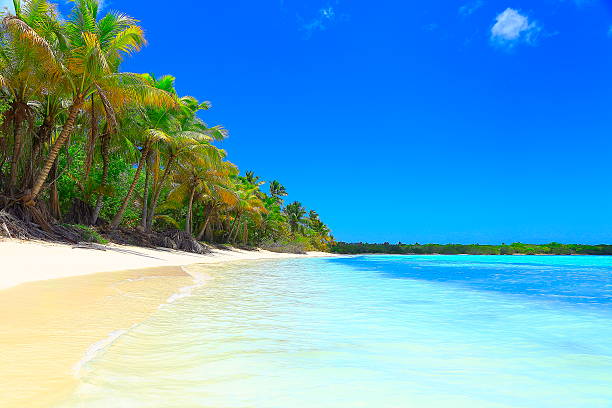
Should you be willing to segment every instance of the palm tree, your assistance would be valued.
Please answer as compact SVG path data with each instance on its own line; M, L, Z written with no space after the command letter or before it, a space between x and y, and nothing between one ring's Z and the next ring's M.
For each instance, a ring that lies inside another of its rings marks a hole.
M175 165L182 160L189 160L198 155L215 154L216 148L209 143L214 140L223 140L227 135L227 131L220 126L208 127L197 115L198 111L210 109L210 102L199 103L194 97L182 97L180 101L180 109L175 112L164 112L165 117L171 115L173 120L169 121L166 130L168 137L154 153L156 162L153 168L153 177L152 194L150 202L145 196L145 203L149 202L148 208L144 205L143 214L143 227L150 231L152 222L162 189ZM174 87L174 78L169 76L163 77L158 81L151 75L148 80L155 86L175 94ZM158 171L163 162L163 173Z
M114 229L118 227L128 206L144 165L149 155L151 147L158 141L164 141L168 139L168 136L162 131L158 129L150 128L141 132L137 132L136 136L139 140L141 154L131 183L126 194L123 199L119 209L113 218L110 224L110 228Z
M329 229L314 210L308 213L298 201L282 207L287 191L277 180L271 181L268 195L262 189L263 182L252 170L241 176L236 166L226 160L226 153L214 144L227 136L227 131L221 126L208 126L198 115L211 104L188 96L179 97L174 85L175 77L121 72L120 67L123 58L138 51L145 43L143 32L135 19L119 13L100 14L98 0L73 0L73 12L65 19L60 18L55 5L46 0L14 0L14 13L2 13L0 24L0 207L27 221L36 221L46 232L60 235L64 228L51 223L45 213L47 207L52 218L60 219L62 209L73 200L70 215L63 221L96 224L102 211L118 207L110 224L113 229L120 225L128 209L142 198L141 226L147 231L153 230L153 221L165 221L180 228L177 219L183 219L185 232L196 234L197 239L208 238L253 244L269 241L282 242L299 234L317 248L324 248L332 238ZM108 200L117 191L124 192L118 199ZM41 197L48 197L48 206L43 205ZM63 237L74 237L68 229Z
M205 193L199 196L199 200L203 205L203 219L197 237L198 240L202 240L211 219L214 216L223 208L232 208L236 206L239 199L236 192L232 188L231 181L231 177L237 175L238 171L235 165L229 162L223 161L217 168L217 173L218 177L214 183L209 182L208 187Z
M243 229L243 240L247 240L248 230L247 220L249 219L257 224L261 224L262 220L262 215L267 212L265 205L261 198L262 193L259 189L259 185L253 185L248 179L248 177L236 177L235 188L238 200L233 209L233 219L225 237L226 241L231 242L237 237L241 226ZM258 181L251 176L251 180Z
M180 208L183 204L187 203L187 208L184 226L185 232L192 234L193 224L193 209L195 201L208 201L212 198L218 199L223 202L230 204L236 203L237 198L226 186L230 181L229 176L234 171L234 167L231 163L223 161L223 154L218 154L216 163L207 159L211 158L197 157L191 162L180 163L177 167L176 171L173 176L173 182L175 186L168 196L167 201L174 204L174 208Z
M262 241L268 239L275 241L281 238L285 232L287 223L287 218L283 213L281 206L281 199L273 196L264 198L264 205L267 211L263 218L262 227L260 231L260 240Z
M39 194L54 162L61 149L74 129L77 116L88 98L95 94L101 100L110 123L114 123L114 110L134 101L157 105L174 103L166 92L156 92L155 88L150 87L137 75L129 73L119 73L118 69L123 57L139 50L145 42L142 28L137 25L135 19L119 13L109 13L99 19L97 0L76 0L70 19L62 26L68 42L62 53L54 51L47 41L36 33L19 17L7 17L4 22L10 29L20 33L22 40L26 41L29 47L44 52L47 60L46 68L50 74L59 77L70 91L70 100L67 110L67 117L60 133L52 145L42 166L35 178L31 190L23 196L22 201L28 205L32 205Z
M270 195L275 198L279 199L284 196L287 196L288 194L285 188L279 181L275 180L270 183L269 191L270 189Z
M0 40L0 83L3 95L12 102L5 116L5 127L12 127L12 147L9 179L7 183L10 191L16 187L26 148L31 144L26 139L26 123L32 123L36 112L36 107L33 101L41 97L50 90L60 91L52 88L57 82L53 70L47 69L47 64L53 57L53 52L61 42L61 35L58 30L59 24L55 7L43 0L26 2L24 6L17 0L14 4L17 16L6 15L2 21ZM48 111L44 123L50 131L49 121L56 111Z
M296 201L285 207L284 211L287 217L291 232L294 236L302 227L303 218L306 213L305 209L300 202Z
M256 185L260 182L260 178L258 176L257 177L253 171L248 171L245 173L245 177L247 181L251 184Z

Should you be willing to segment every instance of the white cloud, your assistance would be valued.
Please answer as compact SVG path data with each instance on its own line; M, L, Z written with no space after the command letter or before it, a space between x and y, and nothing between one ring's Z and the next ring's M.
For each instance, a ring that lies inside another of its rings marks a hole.
M336 18L336 13L333 7L329 6L321 9L320 8L317 14L317 17L309 22L302 25L302 29L305 30L308 36L312 34L312 32L318 30L322 31L326 29L328 24Z
M331 7L326 7L328 8L321 9L320 12L321 16L326 19L333 19L335 16L335 12L333 8Z
M530 22L528 17L519 13L516 9L508 8L496 17L496 21L491 30L491 39L494 43L511 47L520 42L524 42L532 45L536 42L537 37L541 30L540 26L535 22Z
M462 16L468 16L472 14L482 7L484 5L484 1L482 0L475 0L460 7L459 10L459 14Z

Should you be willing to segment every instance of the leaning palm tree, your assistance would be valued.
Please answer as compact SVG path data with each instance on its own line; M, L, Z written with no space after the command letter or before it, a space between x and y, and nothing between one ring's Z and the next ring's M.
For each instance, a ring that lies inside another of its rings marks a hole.
M160 141L165 141L168 139L168 135L160 129L152 128L147 128L143 130L136 128L133 134L135 137L136 141L140 146L140 157L134 174L126 195L123 198L119 209L113 218L110 224L110 228L114 229L118 227L129 204L141 174L145 162L149 156L150 150L154 144Z
M49 43L18 17L7 17L4 22L10 29L19 34L21 39L30 47L44 54L49 75L57 76L70 91L66 119L58 136L51 146L29 192L24 193L22 201L31 206L39 194L55 160L74 128L78 114L87 100L95 94L102 102L110 124L115 123L113 111L127 104L137 102L158 105L174 103L169 95L149 86L137 75L129 73L119 73L118 69L123 57L139 50L145 42L142 28L137 25L135 19L119 13L108 13L103 18L98 17L99 6L97 0L76 0L71 16L63 26L67 41L64 53L57 52L50 47Z
M229 177L233 171L234 166L230 163L221 161L223 156L219 155L219 161L215 163L200 157L192 161L179 164L173 176L173 181L174 187L167 197L167 201L175 204L175 208L179 207L186 204L187 208L184 226L184 231L192 235L193 217L193 208L196 200L206 202L212 199L216 199L226 204L233 205L238 199L227 187L230 181Z
M160 144L154 152L154 164L152 168L152 176L151 197L149 201L147 195L148 186L145 181L145 196L143 210L143 227L148 230L152 228L152 222L162 190L175 166L183 160L192 160L199 155L213 160L219 150L210 143L214 140L223 140L227 135L227 131L220 126L210 127L197 116L198 111L210 109L210 102L199 103L194 97L182 97L179 101L179 110L163 113L165 118L171 116L173 120L163 120L167 125L165 130L168 136L164 143ZM147 80L155 86L165 89L174 94L174 78L167 76L157 80L150 75ZM163 172L158 171L163 166Z
M232 163L225 161L218 166L216 170L219 177L214 183L209 183L206 193L199 195L198 199L203 207L202 221L196 238L201 241L206 232L212 217L218 214L223 208L232 208L237 205L239 199L236 191L232 188L231 177L238 175L238 168Z
M252 185L249 181L238 178L238 182L236 185L236 192L238 199L234 209L233 220L226 234L226 240L231 243L238 235L241 225L243 230L243 238L248 233L247 228L247 219L250 219L259 225L262 220L262 214L265 214L267 211L264 203L260 197L262 193L259 189L258 185Z
M28 128L34 121L38 106L35 101L44 100L46 94L51 99L62 94L62 90L54 88L57 83L57 72L48 68L46 64L62 43L62 34L59 29L59 22L55 6L45 0L32 0L22 4L20 0L14 0L15 15L5 15L0 26L0 93L11 103L5 115L4 126L13 136L10 145L5 144L5 148L11 148L8 154L10 161L9 179L6 184L9 190L15 190L18 186L18 178L24 164L30 165L33 160L25 160L27 148L38 145L28 139ZM58 113L55 109L46 110L44 125L38 130L50 129L49 121ZM33 134L37 136L42 133L38 131ZM34 44L27 40L32 39Z

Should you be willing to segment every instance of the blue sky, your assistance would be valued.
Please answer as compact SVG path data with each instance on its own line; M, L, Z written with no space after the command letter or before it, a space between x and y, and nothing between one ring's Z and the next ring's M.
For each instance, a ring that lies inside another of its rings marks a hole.
M182 1L174 4L138 0L112 0L105 4L142 20L150 45L125 63L125 70L176 75L179 92L213 102L213 110L202 115L209 124L224 124L232 134L222 145L242 170L252 170L266 180L278 179L287 187L291 197L317 210L331 226L337 239L351 241L499 243L504 242L612 242L612 8L609 2L582 0L499 1L487 0L409 2L396 0L369 1L343 0Z

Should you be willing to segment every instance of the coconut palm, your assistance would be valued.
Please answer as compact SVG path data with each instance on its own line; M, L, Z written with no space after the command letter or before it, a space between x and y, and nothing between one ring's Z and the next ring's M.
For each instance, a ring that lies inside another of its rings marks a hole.
M57 72L45 65L54 58L54 53L62 42L62 35L59 30L59 23L55 6L43 0L24 2L14 1L16 16L7 15L3 18L0 30L0 84L3 97L10 101L10 106L5 116L4 127L12 133L12 148L10 154L10 175L7 184L10 190L14 190L17 186L18 177L26 148L33 144L26 140L28 125L33 123L36 113L37 104L33 101L42 98L43 94L53 91L56 96L60 91L53 86L57 84ZM49 122L57 112L51 109L45 117L46 130L50 127Z
M215 144L228 135L222 126L209 126L198 116L212 105L189 96L179 97L174 85L175 77L121 72L122 58L137 52L145 43L143 32L135 19L117 12L100 13L98 0L74 0L72 11L66 19L60 18L55 5L47 0L14 0L14 12L0 15L0 208L25 221L39 223L45 237L56 236L74 240L74 233L53 222L65 212L64 223L106 224L106 216L113 211L109 225L112 230L122 223L133 225L138 219L129 209L142 203L140 223L147 235L156 233L153 227L167 226L181 228L200 239L205 237L226 242L287 244L323 248L331 237L329 230L314 210L308 213L298 201L283 208L283 197L288 196L285 187L275 180L271 182L268 195L261 188L265 184L252 170L240 176L236 166L227 161L226 153Z
M137 183L138 183L140 175L152 147L155 143L167 141L169 137L164 131L156 128L146 128L142 131L137 125L135 127L130 135L134 137L135 141L140 147L140 157L133 177L127 193L124 197L119 208L109 226L113 229L118 227L127 208L130 203L131 198Z
M197 158L194 162L188 162L179 164L173 176L173 181L174 187L166 199L169 203L174 204L174 209L187 203L187 209L185 219L184 228L185 232L192 234L193 218L193 209L195 200L206 202L213 200L218 200L227 204L232 205L237 202L237 197L226 186L231 182L229 177L234 171L234 167L231 163L222 161L224 155L219 151L216 162L209 158L202 161L202 157Z
M54 162L61 149L73 131L77 117L85 102L95 94L102 102L110 124L115 123L115 110L135 101L155 105L174 104L168 94L151 87L139 76L131 73L119 73L118 69L123 57L139 50L145 42L142 28L137 25L135 19L120 13L108 13L103 18L98 17L99 6L97 0L76 0L72 13L63 26L67 41L64 53L57 52L50 47L49 43L17 16L5 18L5 24L12 30L21 34L21 38L33 49L44 52L48 74L57 76L62 83L70 90L67 117L59 134L53 143L42 165L35 178L31 190L23 196L23 202L31 206L39 194Z
M246 177L242 178L238 176L235 183L235 189L238 199L236 204L233 209L232 221L229 228L226 232L226 241L233 242L238 235L242 226L243 240L246 240L248 233L248 219L257 224L261 224L262 220L262 215L267 212L265 205L261 198L261 192L258 185L251 184Z
M282 197L287 196L288 194L285 188L279 181L275 180L270 183L269 189L270 193L270 195L275 198L279 199Z
M197 116L198 111L210 109L210 102L199 103L194 97L184 97L179 100L180 109L172 112L164 112L165 117L172 116L173 120L167 121L166 131L168 137L163 144L158 145L158 149L154 151L155 160L152 169L152 192L150 202L146 193L145 194L143 209L143 227L150 231L152 222L162 189L175 165L183 160L191 160L198 155L216 154L216 148L209 143L214 140L223 140L227 135L227 131L220 126L210 127ZM163 77L158 81L151 74L147 80L155 86L175 94L174 87L174 78L169 76ZM145 190L149 183L145 182ZM163 172L159 171L163 165Z
M305 209L300 202L296 201L287 205L284 210L291 230L292 235L294 235L302 229L303 218L306 213Z

